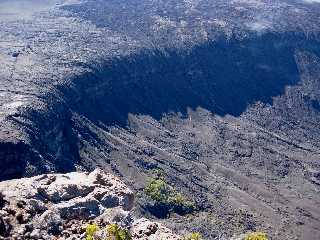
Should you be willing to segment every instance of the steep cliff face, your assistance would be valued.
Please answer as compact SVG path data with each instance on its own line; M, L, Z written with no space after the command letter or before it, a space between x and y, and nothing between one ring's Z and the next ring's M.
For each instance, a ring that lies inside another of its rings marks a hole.
M8 179L53 171L62 172L100 167L117 174L139 194L136 214L157 215L143 192L147 179L161 172L168 183L198 204L193 216L172 216L163 220L179 231L186 229L201 232L210 239L261 229L280 239L311 239L319 236L319 201L320 79L319 4L311 1L138 1L91 1L53 1L45 8L36 1L25 1L36 6L26 16L10 10L10 17L0 12L0 62L3 66L0 70L1 81L0 116L0 179ZM171 213L162 211L161 217Z

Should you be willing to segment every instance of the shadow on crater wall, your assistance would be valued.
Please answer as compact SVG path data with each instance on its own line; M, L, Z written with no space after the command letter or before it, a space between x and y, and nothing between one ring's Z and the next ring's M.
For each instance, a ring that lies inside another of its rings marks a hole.
M247 109L248 105L258 101L272 104L272 97L282 94L286 86L297 84L299 80L299 74L295 59L295 50L310 50L320 52L317 42L312 40L307 40L302 36L291 34L278 35L266 34L241 41L235 40L211 42L195 47L189 52L175 51L168 49L164 51L145 51L139 54L105 64L103 68L80 78L75 79L74 88L61 89L72 109L97 123L125 125L129 113L138 114L146 114L158 119L165 113L172 112L180 112L184 115L188 107L195 108L200 106L222 116L226 114L238 116Z

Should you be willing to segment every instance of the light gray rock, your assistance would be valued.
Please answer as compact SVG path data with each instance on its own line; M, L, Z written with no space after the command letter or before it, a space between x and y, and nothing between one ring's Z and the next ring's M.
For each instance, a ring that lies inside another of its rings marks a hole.
M176 234L175 234L169 229L163 225L159 223L152 222L148 219L142 218L143 219L139 219L133 223L132 230L132 234L134 238L134 239L149 240L182 240L182 237Z
M39 218L36 226L40 227L41 229L45 230L49 233L55 235L59 235L62 231L62 219L60 213L56 210L48 210L42 214Z
M41 213L47 210L48 209L45 203L39 200L35 199L31 199L27 201L26 207L26 211L30 213Z
M32 231L30 235L30 238L33 239L39 239L41 235L40 230L41 229L36 229Z
M103 205L100 204L98 200L88 197L84 197L86 198L80 198L73 200L75 201L64 202L60 203L55 206L64 220L65 219L92 219L100 215L103 211L104 210Z
M30 238L37 238L43 234L56 235L60 235L63 230L63 224L69 220L84 221L97 218L109 208L114 208L130 210L133 205L133 192L117 178L98 169L91 173L81 172L74 172L66 174L48 174L30 178L0 182L0 189L4 199L7 203L2 212L9 214L13 228L10 235L23 236L26 231L25 224L31 224L35 227L30 234ZM3 219L0 226L7 231L9 230ZM111 221L114 218L110 217Z
M122 227L128 226L132 224L133 220L133 217L129 211L126 211L121 208L121 207L118 207L114 208L105 210L103 214L99 216L98 221L106 225L111 223L115 223Z
M6 181L0 183L0 191L3 195L3 200L5 203L0 213L0 237L15 236L14 239L57 239L84 239L86 227L89 223L94 223L98 225L101 230L97 233L103 239L107 236L106 225L114 223L123 228L132 229L134 239L146 239L145 236L156 234L154 239L159 239L156 236L170 236L170 230L163 227L159 228L154 228L159 225L144 219L133 224L134 220L130 211L132 209L134 198L133 192L115 176L104 173L101 169L97 169L90 173L84 172L75 172L64 174L48 174L30 178ZM136 234L142 229L141 235ZM167 239L177 239L175 238L164 238ZM141 222L142 226L138 226Z

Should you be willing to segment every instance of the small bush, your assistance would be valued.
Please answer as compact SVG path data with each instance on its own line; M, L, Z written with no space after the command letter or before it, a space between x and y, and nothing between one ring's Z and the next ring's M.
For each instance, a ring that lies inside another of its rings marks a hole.
M107 228L107 232L108 236L107 240L130 240L132 239L130 234L128 230L124 229L123 229L116 224L110 224Z
M190 212L194 210L195 208L195 204L180 193L175 190L174 188L169 185L162 179L152 179L147 185L145 189L145 191L146 195L150 197L156 203L157 207L162 206L163 209L169 209L181 214Z
M167 203L170 195L171 190L169 186L164 180L160 179L152 179L148 184L145 189L145 193L153 200L159 203Z
M244 240L268 240L267 234L262 232L252 232L254 233L250 233L245 236Z
M202 240L202 237L200 233L196 232L192 233L185 237L184 240Z
M95 224L89 224L86 228L86 240L94 240L94 235L99 229L99 227Z
M169 197L169 202L173 207L175 212L179 213L190 212L196 208L195 204L180 193L174 192L174 194L173 195Z

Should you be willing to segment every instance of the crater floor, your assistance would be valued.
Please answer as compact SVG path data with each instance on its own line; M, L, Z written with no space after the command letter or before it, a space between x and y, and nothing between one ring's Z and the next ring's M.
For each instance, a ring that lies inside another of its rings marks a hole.
M194 213L182 216L175 214L161 220L176 231L199 231L208 239L226 238L255 230L265 231L275 239L316 239L320 237L319 187L320 183L320 44L319 40L320 6L319 1L299 0L294 1L238 0L164 0L160 1L66 0L17 0L0 2L0 179L5 180L52 172L68 172L76 170L90 170L98 166L119 176L139 195L134 214L154 217L148 206L148 199L143 192L146 182L161 171L168 183L197 203L198 209Z

